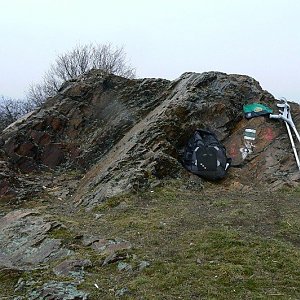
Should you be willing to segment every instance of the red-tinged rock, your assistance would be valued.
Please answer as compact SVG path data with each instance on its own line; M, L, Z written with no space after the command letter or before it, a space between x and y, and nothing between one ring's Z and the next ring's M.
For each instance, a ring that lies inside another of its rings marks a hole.
M65 151L68 153L70 159L74 160L74 161L79 157L81 153L80 146L78 144L74 143L68 143L64 144L64 146Z
M63 150L61 144L49 144L44 147L43 152L41 156L41 163L51 168L53 168L57 166L64 161L65 157L64 151Z
M78 130L74 129L76 128L70 127L66 133L66 134L69 138L73 139L77 138L79 134Z
M104 239L100 239L92 243L92 248L98 252L109 254L120 251L125 250L131 249L132 246L130 242L121 240L112 240Z
M7 181L4 180L0 182L0 196L2 196L8 193L9 189L9 185Z
M41 131L46 129L46 121L44 120L40 122L38 122L32 126L32 128L38 131Z
M54 130L58 131L62 129L64 124L63 120L59 118L54 117L51 122L51 125Z
M34 142L40 145L46 145L50 143L51 141L51 136L46 132L45 131L31 130L30 133L30 135Z
M14 157L15 155L15 150L17 146L16 141L14 138L9 138L11 139L7 140L3 147L5 152L6 152L9 157Z
M79 127L83 120L83 119L80 115L80 117L73 118L69 121L69 125L70 125L77 129Z
M267 117L259 117L248 120L244 118L243 105L255 102L259 102L273 109L274 113L278 113L275 98L261 87L259 83L249 76L216 72L193 73L188 71L173 81L158 79L137 79L133 80L111 75L104 75L98 70L93 70L79 78L65 83L57 95L48 100L40 109L30 115L27 119L12 126L1 135L5 160L9 161L13 170L21 167L26 170L44 165L54 168L64 162L70 169L79 167L83 170L87 170L73 195L75 202L90 207L110 197L127 191L145 188L158 184L166 178L182 178L188 174L181 163L186 143L196 128L206 128L215 133L227 150L237 168L229 169L227 181L236 180L246 187L256 188L261 185L268 189L268 183L277 180L284 182L292 180L299 171L296 164L284 123ZM256 130L256 138L251 147L245 144L244 133L246 129ZM300 105L289 103L296 127L299 128ZM30 149L30 144L20 148L19 144L32 143L37 144L37 149ZM44 132L46 134L29 134L32 130ZM32 151L37 154L32 157Z
M100 239L98 240L93 243L92 244L92 248L97 251L100 252L105 250L106 249L109 242L108 240L104 239Z
M15 166L21 171L26 173L30 173L39 169L39 166L36 160L32 158L24 156L23 157L19 157L17 161L15 162Z
M131 249L132 246L130 242L124 241L120 242L114 243L107 245L107 246L105 251L109 253L111 253L119 251Z
M35 157L36 155L37 149L35 145L33 143L29 142L24 142L15 149L15 151L18 155L22 156L31 157Z
M83 269L92 265L91 261L88 259L83 260L75 259L69 259L64 261L55 267L53 269L54 273L59 276L71 276L75 273L73 272L79 272L83 270Z

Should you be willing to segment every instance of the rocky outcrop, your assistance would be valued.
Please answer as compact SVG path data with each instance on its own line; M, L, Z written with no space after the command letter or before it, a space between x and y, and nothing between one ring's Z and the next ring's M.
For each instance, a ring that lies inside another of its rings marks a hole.
M67 299L72 300L87 300L88 298L88 294L82 291L78 291L76 285L72 283L68 282L61 282L51 281L46 283L41 287L34 290L29 294L29 298L27 299L33 300L44 299L48 299L63 300Z
M44 107L19 120L4 130L1 137L5 142L3 148L11 163L14 168L24 172L43 170L70 163L83 168L87 168L111 149L115 142L119 140L133 125L139 121L158 104L163 95L168 82L167 80L152 80L148 79L134 81L114 76L103 77L100 72L92 72L76 81L68 82L62 86L59 94L47 102Z
M4 130L1 136L3 143L3 161L9 164L8 171L17 174L58 170L80 170L84 176L73 198L77 205L91 206L121 192L148 187L156 184L164 178L175 178L187 175L180 162L183 149L189 137L196 128L208 128L216 133L219 139L223 141L235 165L240 165L240 168L232 169L223 184L228 187L238 182L243 186L270 185L274 188L286 183L299 182L299 177L285 127L279 121L261 117L249 120L244 119L242 108L245 103L261 102L276 110L274 97L260 87L259 83L252 78L242 75L228 75L220 72L194 73L186 73L174 81L159 79L146 79L130 80L115 76L104 76L99 72L94 70L78 79L65 83L57 95L47 101L43 107ZM246 128L256 129L257 135L253 152L246 159L242 156L243 142L243 133ZM1 196L13 197L18 182L12 182L6 171L0 185ZM299 105L293 105L292 109L295 123L299 124L300 113ZM254 180L249 182L249 176Z
M182 167L181 160L185 144L196 128L207 128L215 132L226 148L235 168L231 168L227 177L216 185L206 185L218 192L222 189L238 189L244 191L252 189L276 189L286 184L291 186L299 184L300 177L285 126L280 121L262 117L246 120L243 116L243 104L255 102L263 103L277 111L276 100L252 78L242 75L228 75L220 72L186 73L174 81L159 79L143 79L131 80L111 75L105 76L95 69L76 80L66 82L55 97L51 98L39 109L25 116L4 130L0 136L0 207L4 208L0 214L0 270L22 276L15 285L14 292L21 296L15 299L34 299L88 299L88 292L78 290L86 275L86 268L109 268L113 263L120 272L136 272L148 267L150 263L145 261L131 265L129 258L137 255L131 253L136 247L125 239L88 232L91 227L98 233L104 224L100 222L103 214L89 214L89 221L94 225L90 226L80 220L72 220L76 210L85 212L81 207L92 208L106 199L124 192L150 188L160 184L164 179L177 178L188 179L191 175ZM250 151L245 152L244 129L256 129L256 138ZM205 183L195 175L186 185L199 192ZM58 234L64 241L52 234L62 224L54 219L66 221L68 235ZM291 104L294 120L299 129L300 121L300 109L298 104ZM29 276L30 272L39 269L45 270L48 276ZM121 287L114 294L118 297L130 292L127 288ZM37 204L42 205L40 209L30 209ZM95 283L95 290L100 287Z
M64 248L61 243L62 240L50 238L46 235L54 228L57 227L58 224L46 220L37 213L39 212L32 210L16 210L0 218L0 269L31 270L31 269L42 268L44 264L54 260L72 254L69 250Z

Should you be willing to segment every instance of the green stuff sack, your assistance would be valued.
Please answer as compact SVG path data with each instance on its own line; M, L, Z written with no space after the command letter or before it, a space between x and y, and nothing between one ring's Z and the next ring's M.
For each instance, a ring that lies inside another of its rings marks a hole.
M268 107L262 104L258 103L251 103L253 104L248 104L243 106L243 110L246 118L249 119L255 117L272 114L270 113L274 112Z

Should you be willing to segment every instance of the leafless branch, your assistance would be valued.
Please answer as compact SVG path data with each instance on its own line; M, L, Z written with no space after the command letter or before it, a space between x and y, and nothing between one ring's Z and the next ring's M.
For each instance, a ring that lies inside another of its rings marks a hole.
M130 66L126 59L126 55L123 48L114 47L110 44L89 44L87 45L79 45L72 50L64 54L59 55L46 74L42 83L33 85L30 87L27 95L29 100L39 106L49 97L54 96L60 88L61 84L68 80L74 79L92 69L98 69L102 70L104 74L113 74L129 78L135 78L135 69Z

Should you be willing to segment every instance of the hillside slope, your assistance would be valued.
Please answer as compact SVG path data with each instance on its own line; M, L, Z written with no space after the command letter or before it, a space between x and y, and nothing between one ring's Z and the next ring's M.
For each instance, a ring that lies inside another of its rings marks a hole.
M248 120L243 117L243 104L261 102L277 112L276 100L251 77L217 72L185 73L176 80L152 79L131 80L112 75L103 76L100 71L94 70L73 81L66 82L55 97L49 99L43 106L5 129L0 136L1 149L0 154L0 243L1 295L9 299L53 299L113 299L121 297L132 299L210 299L268 298L275 296L292 299L300 298L298 285L300 264L299 242L299 183L300 177L284 123L264 117L259 117ZM217 134L238 168L231 168L226 178L220 182L210 183L188 173L181 164L183 148L196 128L208 128ZM244 159L242 152L245 129L256 129L256 138L253 152ZM291 104L294 121L298 128L300 124L300 109L298 104Z
M78 79L64 84L58 95L48 100L44 106L6 129L1 136L3 146L2 163L10 172L19 171L24 173L50 171L58 168L78 171L85 176L74 196L74 201L90 206L118 193L150 186L165 178L175 178L187 175L180 163L184 146L195 129L200 128L208 128L216 133L220 140L224 142L228 152L236 164L242 161L241 149L244 143L243 136L245 128L254 128L257 132L257 137L253 153L246 158L244 166L241 170L232 169L228 184L236 182L246 186L265 184L280 187L285 183L299 180L299 176L285 127L281 122L263 117L246 120L243 116L242 106L247 103L262 102L277 111L275 100L272 95L262 89L257 81L245 75L229 75L217 72L198 73L186 73L173 82L161 79L148 79L130 80L115 76L104 76L95 70ZM8 197L19 184L11 181L12 175L5 175L0 194ZM295 123L299 124L300 112L299 105L292 106ZM253 177L253 181L249 182L248 177Z

